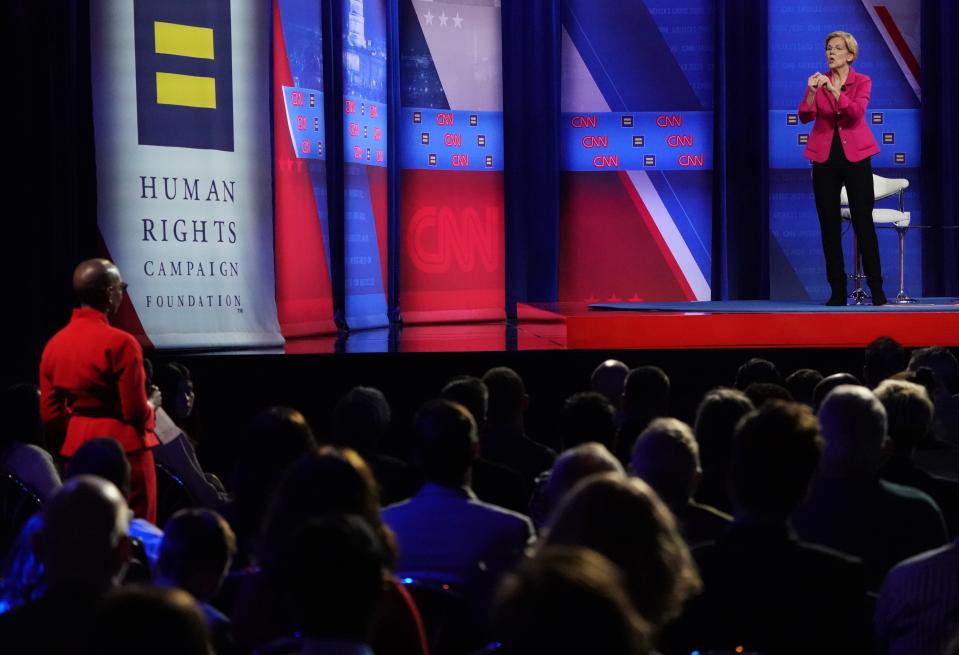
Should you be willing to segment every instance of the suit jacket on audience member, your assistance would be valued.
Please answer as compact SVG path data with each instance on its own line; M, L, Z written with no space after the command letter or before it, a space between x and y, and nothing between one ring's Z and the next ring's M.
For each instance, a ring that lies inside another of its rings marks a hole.
M383 520L395 533L398 541L399 559L396 568L396 576L419 578L461 585L482 584L482 578L494 580L517 560L534 537L532 525L527 517L500 507L479 501L469 488L455 488L428 483L411 499L383 509Z
M943 545L947 542L946 529L942 515L931 498L918 490L876 479L854 480L821 477L814 480L809 497L793 514L792 520L800 538L810 543L820 544L863 559L867 569L867 584L870 590L878 590L884 576L897 563L914 555Z
M668 630L669 652L688 653L695 648L703 652L713 648L732 650L743 645L745 650L772 654L861 653L868 633L864 604L865 599L864 568L861 561L822 547L800 542L785 525L749 525L736 522L726 535L715 543L697 547L693 551L703 582L703 594L689 603L683 616Z
M890 571L883 584L877 605L875 620L876 636L883 653L890 655L941 655L959 626L959 544L954 542L949 545L920 555L899 564Z
M556 452L530 438L522 431L506 426L489 426L480 434L480 448L482 457L510 468L521 474L529 485L542 472L551 468L556 458Z
M893 455L886 462L880 471L881 478L890 482L917 489L929 495L934 501L943 515L950 537L955 537L959 529L959 482L935 476L923 470L909 457L902 455Z

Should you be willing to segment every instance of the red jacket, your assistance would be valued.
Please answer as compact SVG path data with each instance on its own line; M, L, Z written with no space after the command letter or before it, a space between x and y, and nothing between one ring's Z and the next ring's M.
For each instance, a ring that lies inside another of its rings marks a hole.
M856 162L879 153L880 149L866 122L866 112L871 92L871 80L867 75L856 73L851 67L838 101L823 85L817 90L813 104L807 104L808 86L799 107L799 120L805 124L815 119L804 154L806 158L819 163L827 161L831 147L834 131L837 124L844 153L848 161Z
M55 434L67 432L60 453L69 458L87 440L99 437L114 437L128 453L156 446L158 442L154 434L154 411L147 401L142 349L132 335L109 325L106 315L94 309L74 309L70 322L50 339L43 352L40 365L41 416L47 430Z

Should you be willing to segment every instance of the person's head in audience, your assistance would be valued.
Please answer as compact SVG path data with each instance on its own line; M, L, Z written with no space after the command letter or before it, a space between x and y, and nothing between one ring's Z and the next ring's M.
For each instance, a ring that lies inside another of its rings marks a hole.
M102 478L112 483L122 494L124 498L129 498L131 487L131 471L129 462L123 449L119 442L111 438L96 438L84 442L71 458L67 466L66 475L67 479L82 475L90 475Z
M40 415L40 390L35 384L15 384L5 388L0 399L0 415L4 424L0 430L0 454L11 443L16 442L30 444L46 449L46 441Z
M449 487L460 487L469 484L471 465L478 455L477 427L472 415L465 407L451 401L439 399L428 402L417 412L414 422L414 461L428 482Z
M665 415L669 412L670 390L670 380L666 373L659 367L648 365L638 367L631 370L625 379L622 401L622 407L627 416L640 416L649 419Z
M379 444L388 432L391 419L391 408L384 394L376 388L359 386L353 388L340 398L333 409L332 424L329 441L331 445L350 448L367 455L375 452Z
M458 403L467 408L477 423L478 429L482 429L487 420L489 401L489 391L483 380L474 376L457 376L448 382L441 391L440 397L447 400Z
M932 424L934 407L926 389L918 384L902 380L886 379L875 389L875 394L885 409L887 417L887 432L897 454L911 456L916 447L925 439Z
M259 558L264 567L275 567L276 559L297 527L309 518L319 518L337 514L353 514L362 517L374 530L388 553L395 553L395 538L381 520L377 483L367 463L354 450L325 447L317 451L305 454L290 467L280 482L264 522L264 536Z
M335 514L319 518L309 519L296 529L291 540L286 542L278 573L292 625L306 638L367 643L384 586L386 559L383 547L376 533L362 517L355 515Z
M686 423L674 418L660 418L654 420L639 436L632 451L631 472L650 485L667 505L674 508L686 505L696 489L702 474L699 457L699 450L691 428Z
M866 346L864 357L863 382L869 389L875 389L879 383L906 368L905 350L901 344L891 337L882 336L875 339Z
M486 372L482 379L488 390L488 397L487 420L490 426L508 426L522 428L523 417L529 405L529 397L526 392L523 380L513 369L506 367L494 367Z
M757 519L767 521L784 522L806 496L820 459L823 445L818 421L808 406L794 402L772 401L745 416L736 429L729 479L737 520Z
M604 444L597 443L585 443L566 450L559 455L555 461L543 491L541 516L534 517L538 526L542 526L567 493L582 480L592 475L603 473L624 474L623 466Z
M629 369L626 364L621 361L613 359L607 359L596 367L592 373L590 380L591 390L604 395L614 407L618 409L621 403L626 378L629 373Z
M703 479L700 491L697 495L704 501L721 509L731 509L726 482L734 432L739 420L746 414L754 409L752 402L739 390L728 388L717 388L706 393L698 406L694 426L694 431L700 451Z
M793 398L796 402L801 402L811 407L813 404L813 395L815 387L824 377L819 371L807 368L803 368L795 371L786 378L785 383L785 387L792 394Z
M201 609L189 594L177 588L136 585L127 585L113 591L94 615L88 628L86 650L86 655L127 655L132 652L141 655L209 655L213 652L209 634Z
M813 394L813 411L818 414L820 408L825 397L833 390L838 387L843 385L862 386L861 382L854 375L843 372L828 375L815 386Z
M934 400L936 396L937 384L935 373L929 367L920 367L915 370L908 369L899 372L890 377L890 379L898 380L915 383L923 387L926 391L930 400Z
M108 259L87 259L76 266L72 280L73 290L82 307L96 310L110 316L114 315L118 311L124 296L123 290L126 286L116 265Z
M216 595L236 553L236 537L226 521L214 511L203 508L189 508L177 511L165 524L156 571L158 583L180 587L201 601L208 601Z
M873 392L862 386L842 385L832 390L824 399L818 415L826 445L822 463L823 473L831 477L873 479L878 472L887 435L887 419L885 409Z
M601 554L586 548L563 546L552 546L541 551L534 557L526 560L503 579L495 602L494 615L494 635L501 644L504 655L532 655L542 653L554 655L581 655L587 653L601 653L605 655L641 655L649 652L648 647L650 628L634 607L626 590L626 581L621 570Z
M615 474L601 474L585 479L570 492L555 511L541 543L543 548L555 545L583 546L601 553L621 568L626 576L628 589L638 612L657 629L679 614L686 599L700 589L701 582L687 546L678 531L672 514L651 488L642 480Z
M744 391L750 385L754 383L769 383L782 385L783 381L782 377L776 365L771 361L761 358L750 358L738 368L735 378L734 384L735 388Z
M792 395L783 385L772 383L755 382L746 387L744 392L754 405L758 407L771 400L790 401L794 400Z
M49 588L64 585L76 585L105 591L118 580L131 556L131 542L129 536L129 522L131 514L126 501L114 484L102 478L88 475L80 475L67 481L43 508L42 526L34 543L39 559L43 562L45 582Z
M588 442L598 442L610 449L614 449L617 429L616 424L615 408L602 394L595 392L579 392L567 398L561 410L559 429L562 447L566 449Z
M177 362L168 362L157 370L154 377L155 383L160 389L163 400L163 407L166 412L174 421L187 419L192 415L195 402L195 393L192 375L187 367Z
M939 385L938 395L954 395L959 393L959 362L953 353L941 346L933 346L926 348L922 348L913 352L908 365L909 370L915 370L921 367L928 367L934 372Z

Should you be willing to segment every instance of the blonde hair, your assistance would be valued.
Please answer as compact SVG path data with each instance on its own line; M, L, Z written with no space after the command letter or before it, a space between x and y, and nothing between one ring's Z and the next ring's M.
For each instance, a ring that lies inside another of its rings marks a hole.
M828 47L829 42L834 38L842 38L845 44L847 51L853 56L853 62L858 58L858 43L854 36L850 33L845 31L834 31L829 33L825 39L825 46Z

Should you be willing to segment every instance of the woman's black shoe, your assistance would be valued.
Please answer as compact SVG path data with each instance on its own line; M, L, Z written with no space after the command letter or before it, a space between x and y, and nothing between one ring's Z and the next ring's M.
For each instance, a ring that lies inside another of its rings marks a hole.
M880 288L877 290L872 290L872 304L875 306L881 306L887 304L888 300L883 290Z
M833 293L830 297L825 304L825 306L847 306L847 299L845 293L839 294Z

